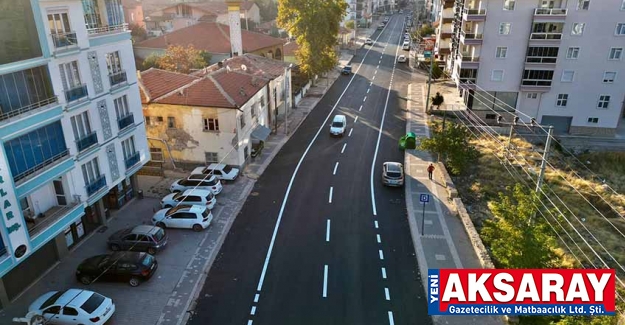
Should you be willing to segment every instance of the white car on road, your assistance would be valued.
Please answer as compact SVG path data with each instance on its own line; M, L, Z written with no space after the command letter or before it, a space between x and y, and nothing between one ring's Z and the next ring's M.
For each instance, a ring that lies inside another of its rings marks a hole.
M216 199L212 191L207 190L191 189L183 192L173 193L168 195L161 200L161 208L167 208L174 207L180 204L193 205L198 205L205 206L209 209L213 209L216 203Z
M336 115L333 120L330 129L330 134L333 136L343 136L346 128L347 123L346 116L344 115Z
M208 174L214 175L217 179L221 180L230 181L234 181L239 175L239 169L235 168L222 164L213 163L206 167L198 167L193 170L190 177L187 179L198 179L197 177L201 177L199 179L203 179ZM197 176L202 174L204 176Z
M218 179L213 175L207 175L201 174L202 178L199 176L189 179L179 179L173 182L170 188L170 192L179 192L191 189L211 190L213 194L217 195L222 192L223 187Z
M152 219L152 223L157 226L163 228L181 228L192 229L195 231L200 231L209 227L213 219L213 216L210 210L206 206L192 205L180 205L172 208L159 210L154 215Z
M397 62L401 63L405 63L407 60L407 59L405 55L399 55L397 59Z
M92 291L77 289L70 289L62 291L52 291L45 294L34 301L27 311L42 315L45 320L52 324L71 325L83 324L96 325L101 325L108 321L115 312L115 305L111 299Z

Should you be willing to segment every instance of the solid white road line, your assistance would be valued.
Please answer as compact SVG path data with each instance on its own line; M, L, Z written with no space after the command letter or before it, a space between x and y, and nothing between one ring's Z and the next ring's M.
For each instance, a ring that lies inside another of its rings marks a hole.
M394 321L393 314L391 311L388 311L389 324L392 325L394 325Z
M363 105L361 105L359 109L359 111L361 111L363 107Z
M374 221L375 228L378 229L379 227L377 219L376 221Z
M333 191L333 187L330 187L329 196L329 203L332 203Z
M329 242L330 240L330 224L331 222L329 218L327 221L326 238L326 242Z
M356 116L355 120L354 121L355 124L358 120L359 116ZM366 100L366 97L365 98Z
M324 268L324 273L323 290L323 296L324 298L327 297L327 287L328 269L328 265L325 265Z
M349 137L351 137L353 130L353 128L351 128L349 133L348 136Z
M383 266L381 269L382 273L382 277L383 279L387 279L386 270Z
M333 175L336 175L337 170L339 163L340 162L336 162L335 165L333 172Z
M347 143L345 143L341 151L341 154L344 153L345 149L346 149Z
M376 234L377 243L381 243L381 238L379 234Z
M384 288L385 292L385 297L387 301L390 301L390 293L388 288Z
M384 256L382 250L379 250L379 258L380 260L384 260Z
M259 300L259 294L256 294L254 298L254 302L257 303Z
M323 122L321 124L317 132L308 145L306 149L300 158L292 175L286 190L272 236L265 259L257 287L257 291L261 291L267 271L268 267L277 235L288 199L294 182L300 167L314 143L322 131L326 126L330 118L338 106L340 101L348 90L365 60L371 49L371 46L366 52L356 70L350 80L330 111ZM376 38L375 43L379 39L382 34L381 32Z
M255 315L256 310L256 306L252 306L250 314L253 315Z

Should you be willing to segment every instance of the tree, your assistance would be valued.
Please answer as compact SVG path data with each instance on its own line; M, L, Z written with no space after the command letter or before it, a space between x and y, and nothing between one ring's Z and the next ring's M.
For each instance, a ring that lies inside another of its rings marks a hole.
M158 62L160 59L162 57L154 53L152 53L144 60L143 61L142 66L143 70L146 70L152 68L158 68Z
M257 0L256 3L258 5L259 9L260 16L262 17L262 21L266 22L274 20L277 16L278 10L277 5L277 1L271 0Z
M351 21L347 21L345 24L345 27L348 29L354 29L354 22L353 20L349 20Z
M296 54L302 72L311 77L328 71L334 68L338 62L338 58L335 47L341 21L346 14L347 4L344 0L280 0L278 6L278 15L276 21L278 26L286 31L295 38L299 48Z
M440 78L442 76L443 72L439 65L438 64L434 59L433 61L432 59L431 64L433 64L431 71L432 77L432 79L436 80Z
M207 53L202 55L202 51L195 49L192 44L187 47L176 45L170 45L167 49L165 54L159 57L156 63L159 68L165 70L183 73L188 73L195 69L201 69L208 66L209 62L205 61L206 55L211 56Z
M422 27L420 27L422 28L418 31L420 36L423 37L428 36L434 34L435 30L430 26L426 25Z
M535 218L538 204L538 197L532 192L527 192L518 182L513 189L507 187L509 194L500 193L497 201L489 202L489 208L494 213L494 218L485 222L481 232L482 236L489 248L497 266L503 268L524 268L528 269L539 268L553 268L559 265L558 258L554 251L556 243L551 235L550 230L542 220Z
M129 27L133 41L140 41L145 40L147 36L147 32L144 28L139 25L135 24L130 24Z
M443 95L441 95L438 91L435 96L431 98L432 104L437 106L437 109L440 109L440 106L444 103L444 99Z
M440 123L434 122L430 124L432 132L432 137L421 139L420 149L430 151L437 154L440 160L443 161L452 174L461 174L471 163L475 161L478 156L477 150L471 145L469 141L471 137L470 131L463 125L451 122L451 126L443 129Z
M206 65L210 65L210 63L212 59L212 54L206 51L200 49L199 54L202 58L204 61Z

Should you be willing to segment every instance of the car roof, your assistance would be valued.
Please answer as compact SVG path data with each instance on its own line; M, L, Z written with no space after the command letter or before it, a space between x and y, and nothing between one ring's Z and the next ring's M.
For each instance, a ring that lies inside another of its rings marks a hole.
M346 118L345 115L336 115L333 120L334 121L341 120Z
M168 212L173 209L176 209L176 213L177 211L194 212L200 212L200 213L207 209L205 206L197 205L178 205L177 207L173 207L169 209L168 208Z
M113 261L122 262L136 262L140 260L145 254L146 253L140 252L125 251L121 251L119 252L115 252L111 254L108 254L108 258Z
M65 305L74 307L75 308L81 306L84 302L90 298L93 293L92 291L79 289L69 289L64 292L60 297L52 304L65 306Z
M211 164L206 168L211 169L222 169L226 167L226 165L224 164L213 163Z
M204 196L208 195L211 191L207 190L197 189L189 189L184 191L183 196L192 196L190 195L199 196Z
M137 234L149 234L157 232L160 228L154 226L148 225L137 225L139 226L135 226L132 230L132 233Z

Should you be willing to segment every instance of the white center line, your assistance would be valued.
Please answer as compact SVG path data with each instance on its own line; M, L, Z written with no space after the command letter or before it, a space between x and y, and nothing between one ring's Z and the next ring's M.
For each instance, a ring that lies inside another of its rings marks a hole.
M355 124L358 120L359 116L356 116L355 120L354 121ZM365 98L366 98L366 97L365 96Z
M374 73L374 75L377 74L377 70L375 70ZM379 66L378 67L379 69Z
M379 234L376 234L377 242L380 243L381 243L381 238Z
M344 153L345 149L347 145L347 143L345 143L341 151L341 153Z
M248 321L247 325L252 325L253 323L253 321L252 320L248 320Z
M380 59L378 64L382 63L381 62L381 61Z
M359 111L361 111L363 107L363 105L361 105L359 109Z
M388 288L384 288L385 292L385 297L387 301L390 301L390 295L389 290Z
M371 80L374 80L375 79L375 75L374 75Z
M379 69L380 64L379 66L378 64L376 68ZM377 74L377 69L376 72Z
M330 240L330 224L331 222L329 218L327 221L326 238L326 242L329 242Z
M377 219L376 221L375 219L374 224L376 229L380 228L379 227Z
M382 274L383 279L387 279L386 270L384 267L381 268Z
M254 302L257 303L259 300L259 294L256 294L254 298Z
M324 268L324 273L323 290L323 296L324 298L327 297L327 285L328 269L328 265L325 265Z
M384 256L382 250L379 250L379 256L380 260L384 260Z
M367 95L370 91L370 88L367 89Z
M333 191L333 187L330 187L329 198L329 203L332 203Z
M389 324L392 325L394 325L394 321L393 314L391 311L388 311Z
M333 175L336 175L337 170L339 163L340 162L336 162L335 165L333 172Z
M348 136L349 137L351 137L353 130L353 128L351 128L349 133Z
M367 98L367 97L366 95L363 99L363 102L365 102Z
M253 315L255 315L256 307L257 306L252 306L250 314Z
M381 55L380 58L381 60L383 57L383 55Z

